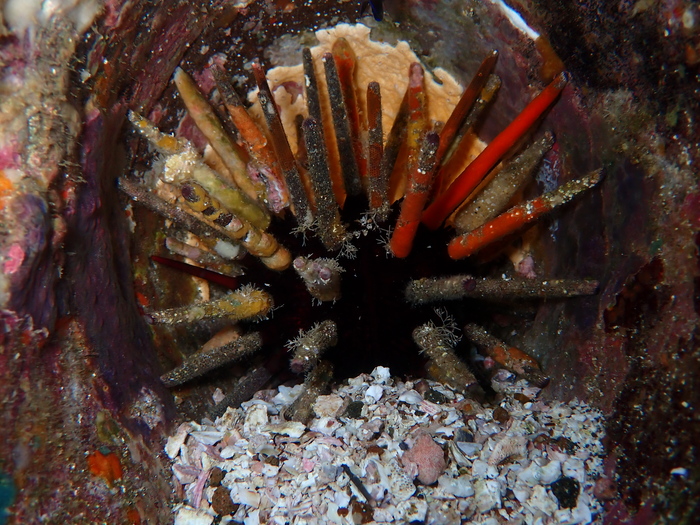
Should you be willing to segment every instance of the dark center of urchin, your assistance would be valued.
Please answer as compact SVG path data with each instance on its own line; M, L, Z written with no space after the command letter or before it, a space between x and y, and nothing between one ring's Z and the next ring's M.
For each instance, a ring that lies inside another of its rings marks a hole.
M340 256L338 261L344 270L342 274L342 296L339 300L320 303L312 299L303 282L291 268L277 274L261 267L248 273L250 283L267 288L273 297L277 308L270 319L263 322L261 329L267 345L278 348L284 346L302 330L308 330L316 323L329 319L337 323L338 343L323 355L333 363L336 380L354 377L379 365L389 367L395 376L424 377L426 360L410 336L415 327L431 319L439 322L430 306L412 306L404 299L404 290L410 280L451 274L465 270L465 263L450 260L445 247L450 234L444 229L429 231L420 227L409 257L399 259L387 253L386 244L389 225L395 224L398 211L397 204L387 222L377 224L367 216L367 201L362 197L348 198L342 213L342 220L353 234L350 241L354 248L354 258ZM270 231L296 256L315 257L333 257L339 255L328 252L312 232L303 236L290 233L296 222L290 218L273 224ZM464 311L456 311L459 321L463 320Z

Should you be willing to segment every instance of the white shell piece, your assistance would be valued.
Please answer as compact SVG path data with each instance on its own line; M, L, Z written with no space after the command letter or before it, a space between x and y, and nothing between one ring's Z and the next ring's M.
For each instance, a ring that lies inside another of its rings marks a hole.
M193 483L197 478L199 473L199 469L197 469L177 464L173 466L173 471L174 475L182 485Z
M213 445L219 442L224 436L223 432L217 431L195 431L190 434L194 439L203 444L208 445Z
M248 466L248 458L244 457L245 461L241 461L228 471L221 484L226 487L233 488L237 486L236 481L246 479L250 476L251 472Z
M457 466L462 467L466 467L471 465L470 459L459 449L457 445L453 440L448 443L448 448L450 455L451 459L455 462Z
M441 412L442 408L437 404L430 402L431 401L422 400L420 404L422 410L428 414L433 416Z
M178 454L182 445L183 445L192 427L189 423L182 423L178 428L174 435L168 437L165 448L166 453L170 459L174 459Z
M416 391L411 389L404 392L399 396L398 400L406 403L415 405L419 405L423 400L422 396Z
M248 513L247 517L243 520L244 525L260 525L259 512L258 510L253 510Z
M442 475L438 480L438 485L445 493L450 494L459 498L464 498L472 496L476 494L468 476L461 476L456 479L446 475Z
M211 525L213 522L215 516L214 516L203 510L199 510L185 505L182 505L176 512L174 523L174 525Z
M339 525L343 525L345 522L344 518L338 514L338 509L339 509L338 505L333 502L329 502L327 505L327 511L325 517L332 523Z
M450 427L446 426L441 426L434 430L434 434L443 436L450 437L454 435L454 429Z
M465 455L473 458L479 455L484 445L478 443L468 442L456 442L456 445Z
M428 503L423 499L418 499L408 504L404 503L399 505L399 507L404 506L405 509L403 519L407 523L416 521L423 522L425 519L428 509Z
M381 366L378 366L372 371L371 376L375 382L382 384L386 384L391 377L391 373L389 368Z
M548 447L547 450L549 457L562 463L564 463L569 457L569 455L563 452L561 452L552 447Z
M294 421L285 421L287 422L276 424L270 424L263 427L263 431L284 435L294 438L300 437L306 431L306 426L302 423Z
M480 431L488 435L492 435L501 432L501 430L500 426L496 423L492 422L488 422L481 426Z
M219 428L225 428L229 429L234 427L237 421L241 414L241 410L228 407L225 412L224 415L216 419L216 423Z
M590 496L586 493L582 493L584 494L580 494L577 502L577 506L572 510L573 523L577 523L586 524L591 523L593 519L593 515L591 511L590 504Z
M522 436L507 436L496 444L487 462L491 465L497 465L507 458L514 456L522 456L527 454L527 440Z
M530 386L522 388L522 394L531 399L535 399L538 396L542 389L538 387Z
M244 426L244 430L248 433L268 423L267 407L263 404L256 403L250 406L247 411L246 414Z
M391 485L390 492L395 500L399 501L404 501L410 498L416 491L416 487L411 479L397 463L396 460L391 460L388 465L389 469L389 474Z
M541 472L540 483L544 485L548 485L552 483L561 477L562 471L561 467L561 463L557 461L551 461L546 465L541 468Z
M322 417L322 418L313 420L309 428L312 431L318 432L326 435L330 436L342 425L336 419L328 417Z
M376 403L382 398L383 392L383 388L378 385L371 385L365 393L365 399L370 398L372 402Z
M462 418L462 415L457 410L451 409L448 413L443 419L442 423L444 424L442 425L451 425Z
M521 483L516 483L512 490L517 500L522 504L523 504L530 498L531 494L531 490L525 485Z
M233 457L239 450L239 448L235 446L227 446L223 448L222 448L220 452L219 453L221 457L225 459L229 459Z
M551 415L553 418L560 419L569 417L573 413L570 407L562 404L558 404L552 408Z
M474 485L475 494L474 495L478 512L485 513L492 509L501 507L501 496L499 483L495 480L477 479Z
M575 479L581 483L585 482L585 465L583 461L577 458L573 457L569 457L562 465L562 473L564 476L568 476Z
M349 494L344 491L339 491L334 493L334 503L339 507L347 507L349 503L351 498L350 494Z
M343 407L345 402L339 395L323 395L318 397L313 407L315 414L319 417L325 417L332 418L337 416Z
M587 504L583 503L579 497L578 505L573 509L562 509L558 510L553 514L558 523L565 525L588 524L592 522L593 517L590 509Z
M264 464L261 474L266 477L270 478L276 475L279 471L279 467L277 466L272 465L268 464Z
M493 479L498 477L498 470L496 466L490 465L486 462L482 460L478 459L473 462L472 467L472 476L475 478L489 478Z
M281 384L278 388L278 394L272 398L272 402L278 405L287 405L291 404L302 391L302 385L296 385L293 387L288 387Z
M554 496L547 492L544 486L539 485L534 488L531 496L528 500L526 505L543 513L551 517L558 508L558 503L554 497Z
M517 479L528 486L533 487L539 484L542 478L542 467L533 461L529 466L518 473Z
M260 496L257 492L250 490L238 490L234 498L232 491L232 497L235 503L239 503L245 505L256 508L260 505Z
M217 404L222 401L225 397L225 395L221 389L217 387L212 395L212 401L216 404Z
M389 506L374 509L373 517L375 522L380 523L392 523L397 512L395 506L391 505L387 505ZM342 523L347 523L346 521Z

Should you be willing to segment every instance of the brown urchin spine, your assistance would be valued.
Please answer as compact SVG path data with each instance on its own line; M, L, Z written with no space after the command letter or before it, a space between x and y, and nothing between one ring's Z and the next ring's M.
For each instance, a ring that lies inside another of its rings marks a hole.
M463 393L470 391L474 393L480 393L480 388L474 375L456 355L452 347L453 334L445 327L440 328L431 322L417 327L413 332L413 339L420 348L430 359L428 369L435 380L446 384Z
M466 298L471 298L493 300L540 299L553 299L596 294L599 285L598 281L592 280L566 279L487 278L479 278L468 275L456 275L442 278L424 278L410 282L405 291L406 300L413 304L421 304L446 300L454 300Z
M229 320L259 319L267 315L273 306L273 301L270 295L262 291L248 287L243 287L239 291L230 293L221 299L198 303L180 307L156 311L148 313L147 317L151 324L160 324L175 325L185 323L191 323L204 320L224 319Z
M314 367L324 352L331 347L336 345L338 340L336 323L330 320L325 320L307 331L300 334L299 337L289 343L288 346L293 349L293 356L290 362L290 368L296 373L307 372Z
M292 265L294 269L304 282L307 289L312 296L320 302L333 301L339 300L342 294L341 287L341 279L340 275L344 270L335 259L325 258L311 259L300 256L294 260Z
M522 189L531 178L533 172L540 163L545 154L550 150L554 143L554 136L550 133L546 133L543 137L533 143L506 165L485 184L482 191L470 202L455 215L455 227L459 233L465 233L475 229L507 209L509 203L515 194Z
M166 386L171 387L177 386L202 375L214 369L236 361L259 350L262 344L262 338L259 333L255 332L243 336L225 345L196 353L186 358L180 366L163 375L161 379Z
M327 361L320 361L316 367L308 374L303 384L303 388L302 392L288 408L284 411L284 415L287 419L300 422L305 424L313 417L313 406L317 398L327 392L331 380L333 376L333 367L331 363Z
M231 391L216 405L212 409L210 414L213 419L223 416L228 408L238 408L243 402L247 401L269 381L273 374L264 366L260 366L247 372L245 376L241 377Z
M475 324L470 323L464 327L465 333L470 340L472 341L482 350L499 364L510 371L515 373L523 377L538 387L542 388L548 385L550 380L542 371L536 360L518 348L509 346L505 343L497 338L491 335L483 328Z

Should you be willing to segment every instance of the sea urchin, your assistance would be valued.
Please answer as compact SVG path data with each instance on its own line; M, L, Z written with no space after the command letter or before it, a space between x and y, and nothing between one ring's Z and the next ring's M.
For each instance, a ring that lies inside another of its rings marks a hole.
M376 62L378 44L370 42L367 27L346 25L324 32L321 46L303 49L303 65L266 76L258 62L251 65L258 88L255 107L247 108L230 83L230 76L219 63L198 76L209 88L215 85L211 104L183 69L175 72L175 82L197 131L189 130L195 138L206 137L206 148L201 152L191 141L162 133L154 124L132 111L130 121L161 155L151 174L142 180L122 178L121 189L189 234L165 239L169 249L195 265L217 269L216 273L159 257L157 261L176 266L233 289L238 283L220 273L241 274L250 284L210 300L147 314L151 323L204 323L216 329L239 320L269 317L274 303L282 307L262 336L226 332L165 377L166 383L176 385L259 349L288 347L293 353L292 370L329 379L328 366L315 370L325 351L344 378L381 365L390 365L394 373L422 374L425 357L419 355L410 334L427 358L430 374L462 391L478 389L477 379L453 352L454 338L448 329L429 322L414 330L427 314L416 305L465 298L504 300L564 297L595 293L595 281L547 280L512 276L490 277L488 271L463 260L487 247L491 257L530 222L599 182L600 171L570 182L535 199L510 207L555 141L550 133L526 141L567 83L561 72L484 148L473 133L501 83L492 72L498 52L490 53L457 101L443 95L451 80L442 73L442 91L404 43L400 60L395 49L382 58L391 68L374 65L358 74L364 62ZM548 381L532 357L493 338L481 327L470 322L465 333L497 363L543 386ZM239 261L245 251L260 260L243 272ZM460 312L459 320L483 320L483 312ZM452 226L459 232L445 250ZM401 69L400 79L390 69Z

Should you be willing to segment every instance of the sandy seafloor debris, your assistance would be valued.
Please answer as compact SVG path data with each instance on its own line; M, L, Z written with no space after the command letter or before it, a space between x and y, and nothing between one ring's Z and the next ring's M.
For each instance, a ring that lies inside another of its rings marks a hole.
M595 480L602 475L604 429L602 414L582 402L544 402L537 399L540 390L502 370L492 382L501 399L497 406L484 408L447 387L428 380L402 382L391 377L389 369L378 366L371 374L358 376L315 403L316 417L307 424L282 420L281 414L300 391L300 387L258 392L256 398L216 420L185 423L168 440L165 451L174 460L173 471L183 490L184 502L175 507L175 524L245 523L298 524L416 523L448 525L464 523L499 524L596 523L602 507L592 494Z

